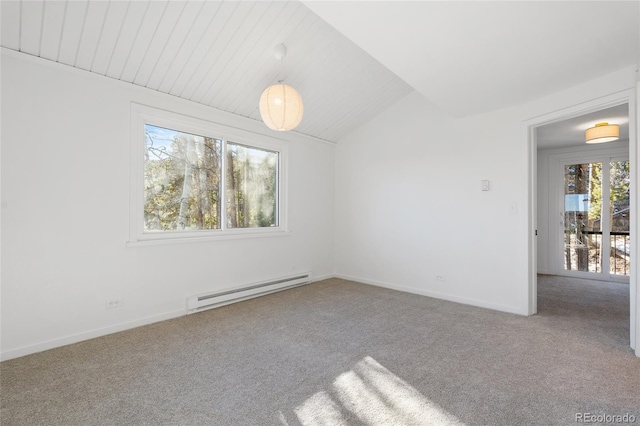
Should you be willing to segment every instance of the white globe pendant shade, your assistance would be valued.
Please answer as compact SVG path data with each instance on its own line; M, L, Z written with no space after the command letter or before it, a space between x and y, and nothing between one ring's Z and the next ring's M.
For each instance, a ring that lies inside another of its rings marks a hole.
M263 122L270 128L277 131L288 131L294 129L301 122L303 115L303 103L301 97L297 91L292 87L282 83L278 83L265 89L261 96L259 104L260 112Z

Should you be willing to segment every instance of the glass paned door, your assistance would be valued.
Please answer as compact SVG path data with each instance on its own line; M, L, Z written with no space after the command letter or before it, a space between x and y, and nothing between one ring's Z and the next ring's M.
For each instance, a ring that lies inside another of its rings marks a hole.
M630 275L630 250L629 225L631 216L629 190L630 184L629 161L603 161L564 165L564 209L562 216L564 235L563 263L565 271L575 271L622 277Z
M630 276L630 195L629 191L630 187L630 169L628 161L615 161L610 163L610 206L609 211L611 227L610 236L610 248L609 259L610 273L615 275Z
M583 163L583 164L564 165L564 269L597 273L602 272L602 258L601 254L602 234L601 210L602 206L602 163Z

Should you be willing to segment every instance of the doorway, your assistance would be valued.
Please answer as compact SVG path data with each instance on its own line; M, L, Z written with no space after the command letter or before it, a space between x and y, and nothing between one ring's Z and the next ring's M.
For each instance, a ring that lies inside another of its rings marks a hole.
M530 313L537 311L537 277L538 273L628 284L630 295L635 296L635 267L633 259L633 250L635 190L633 185L636 167L630 160L635 152L635 141L629 139L629 134L635 134L634 123L628 119L636 111L629 98L599 104L585 105L550 115L529 126L530 131L531 179L531 229L534 236L531 240ZM595 145L585 145L584 130L604 120L620 125L620 139L614 142ZM630 345L635 349L636 325L636 310L635 297L630 297Z

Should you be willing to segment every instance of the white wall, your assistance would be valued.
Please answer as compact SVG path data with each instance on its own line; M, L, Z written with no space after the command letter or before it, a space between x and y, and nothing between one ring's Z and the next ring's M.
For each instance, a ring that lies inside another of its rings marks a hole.
M528 313L526 304L528 211L526 122L545 114L635 86L632 69L625 69L526 105L459 120L447 116L419 95L413 93L334 146L289 133L289 212L290 236L128 248L130 103L135 102L257 132L266 132L259 123L168 96L2 50L2 228L1 352L5 359L183 314L187 295L290 273L292 269L313 271L316 276L330 276L335 272L342 277L511 312ZM123 296L124 307L105 310L104 299ZM479 191L482 178L491 180L490 192ZM435 281L435 274L445 274L446 281Z
M536 199L537 229L538 233L537 238L537 251L536 255L537 267L536 272L542 274L551 274L552 272L548 250L550 246L550 241L552 237L550 234L549 201L550 203L549 172L549 150L541 150L536 153L537 176L536 189Z
M272 132L258 122L222 112L173 97L8 51L3 50L2 59L2 334L2 358L6 359L159 320L185 314L186 297L201 292L234 286L306 270L318 277L333 276L334 146L297 135ZM292 233L287 236L126 248L125 244L129 236L129 154L131 101L207 120L287 139L289 150L289 227ZM105 299L123 297L124 307L105 310Z
M336 156L336 273L340 276L374 284L505 311L527 314L528 252L529 216L527 123L539 116L633 87L635 66L611 74L528 104L462 119L452 119L416 93L410 95L366 125L339 141ZM484 179L491 180L491 190L482 193L479 182ZM436 281L436 274L444 274L447 281Z

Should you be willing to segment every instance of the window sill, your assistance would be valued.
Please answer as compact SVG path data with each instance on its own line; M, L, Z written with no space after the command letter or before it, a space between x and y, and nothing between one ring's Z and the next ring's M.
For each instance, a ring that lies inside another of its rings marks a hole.
M184 244L208 242L226 240L249 239L271 237L282 237L291 235L291 231L278 230L280 231L260 232L240 232L226 233L218 235L188 236L171 237L143 238L126 242L126 247L138 247L177 244Z

